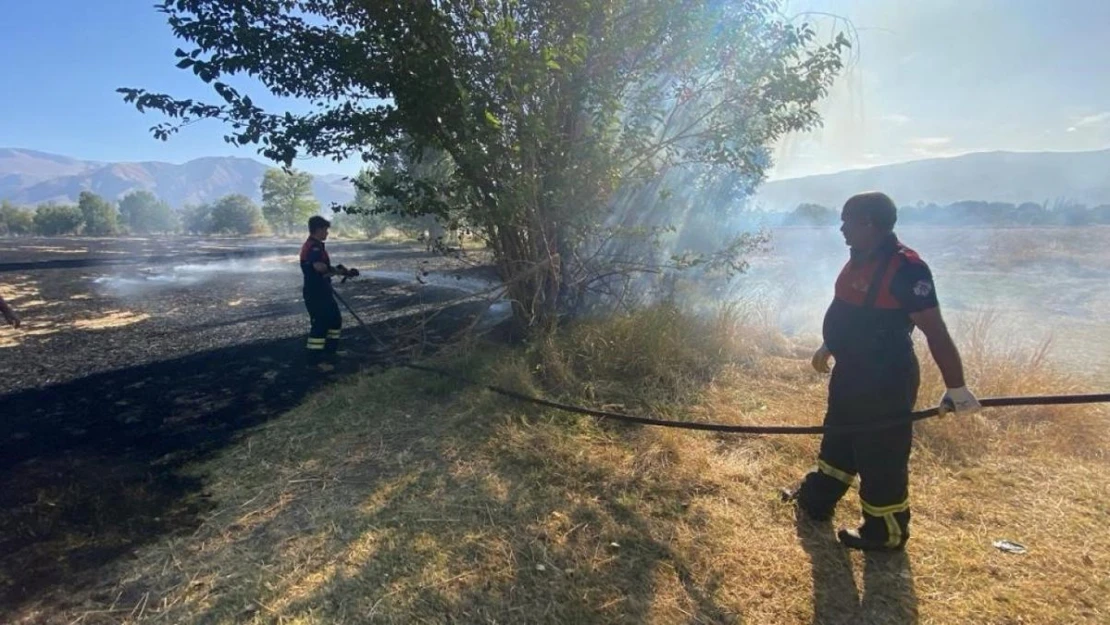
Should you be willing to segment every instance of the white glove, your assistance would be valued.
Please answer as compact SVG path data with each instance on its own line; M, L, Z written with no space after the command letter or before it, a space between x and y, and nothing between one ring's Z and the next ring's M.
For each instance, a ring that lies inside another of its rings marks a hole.
M970 392L966 386L963 387L947 389L940 400L938 408L940 417L944 417L950 412L959 415L971 415L981 411L981 404L974 395Z
M812 367L819 373L826 374L830 372L829 361L832 355L824 342L818 349L817 349L812 358L811 363Z

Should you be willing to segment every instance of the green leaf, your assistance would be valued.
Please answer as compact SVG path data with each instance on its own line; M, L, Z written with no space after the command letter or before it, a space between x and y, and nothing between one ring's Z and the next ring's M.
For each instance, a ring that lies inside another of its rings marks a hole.
M841 35L821 46L813 28L784 22L772 0L717 2L553 0L418 2L159 0L181 45L173 61L213 86L214 105L124 89L120 97L140 110L158 110L174 121L151 130L158 139L168 139L190 119L215 119L231 127L237 141L258 144L264 157L287 164L300 155L340 160L359 154L377 175L356 201L369 212L427 226L433 218L482 225L510 281L519 269L540 266L551 249L536 242L554 240L563 258L560 275L605 274L607 259L582 267L576 252L596 245L605 223L641 223L644 233L620 233L620 243L634 263L660 268L675 253L675 241L697 231L707 247L722 244L729 233L714 216L729 209L760 182L770 159L757 157L759 146L773 145L787 132L811 130L821 122L814 104L828 93L850 42ZM546 280L527 279L513 295L515 312L531 327L559 315L558 307L577 303L528 291L553 286ZM295 114L250 100L225 83L229 75L251 75L278 100L294 98L311 104L311 110ZM679 231L660 229L672 214L684 216ZM308 210L308 200L291 204L294 215ZM679 255L677 263L695 265L695 255ZM263 205L273 216L276 195ZM676 110L675 97L691 90ZM223 217L249 212L225 210Z

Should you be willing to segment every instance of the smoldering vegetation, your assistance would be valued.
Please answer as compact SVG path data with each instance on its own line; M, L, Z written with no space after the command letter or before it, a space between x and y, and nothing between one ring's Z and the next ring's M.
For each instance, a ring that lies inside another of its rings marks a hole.
M995 331L1024 348L1046 344L1051 362L1068 371L1095 376L1110 374L1110 296L1104 286L1110 278L1110 227L1064 227L994 228L908 226L896 229L902 242L919 252L932 269L943 312L958 339L985 314L993 318ZM768 251L753 256L749 270L728 283L727 300L739 303L746 312L789 335L818 343L822 316L832 298L834 281L849 254L836 227L773 228Z
M0 383L0 392L41 387L106 371L144 365L190 354L252 342L304 336L308 322L301 298L301 275L297 259L298 241L169 238L158 240L25 239L0 252L0 294L21 312L25 322L21 329L0 328L0 361L7 374ZM338 287L366 319L399 314L410 308L451 301L488 288L491 273L482 253L463 259L438 256L405 246L336 241L330 247L334 262L361 268L364 276ZM504 305L493 308L492 319L504 314Z
M654 184L627 189L619 196L607 239L598 244L598 253L618 260L605 288L593 293L601 314L622 305L628 308L668 299L711 315L722 304L737 308L750 319L805 344L819 345L821 320L832 297L835 279L848 257L835 209L805 204L790 212L766 212L749 194L753 180L704 177L676 172ZM1105 207L1086 207L1064 201L1014 205L995 202L963 202L947 206L921 205L900 208L896 231L903 243L919 252L933 270L943 312L958 340L989 315L993 329L1017 347L1043 349L1053 365L1075 374L1107 377L1110 372L1110 298L1104 286L1110 277L1110 225L1103 225Z

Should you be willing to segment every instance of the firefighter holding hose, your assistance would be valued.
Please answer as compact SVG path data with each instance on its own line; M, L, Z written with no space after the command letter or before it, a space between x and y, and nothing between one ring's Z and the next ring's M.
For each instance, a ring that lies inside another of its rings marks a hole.
M331 280L333 276L356 277L360 274L356 268L347 269L342 265L332 266L325 245L331 223L321 216L312 216L308 222L310 235L300 249L300 264L304 278L303 295L306 307L310 315L311 325L306 347L309 364L326 371L331 370L338 350L342 321L342 316L332 293Z
M931 272L918 255L899 241L893 231L897 214L893 201L885 194L874 192L853 196L843 205L841 229L851 256L835 283L835 296L823 319L823 343L812 358L813 368L828 374L830 358L835 360L829 385L825 426L869 424L908 418L915 405L919 384L919 369L911 337L914 327L921 329L947 388L940 402L940 413L973 414L981 408L977 399L966 387L960 355L942 319ZM826 433L822 440L815 469L805 476L798 489L784 493L812 520L829 521L839 500L859 476L863 523L856 529L841 529L836 536L846 548L887 552L903 548L909 536L908 464L912 439L912 425L908 424L858 433Z

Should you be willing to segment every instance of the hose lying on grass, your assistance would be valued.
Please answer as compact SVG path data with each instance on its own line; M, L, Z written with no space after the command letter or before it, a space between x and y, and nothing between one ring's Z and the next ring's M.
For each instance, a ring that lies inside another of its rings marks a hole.
M481 387L500 395L519 401L572 413L629 423L670 428L744 434L788 434L792 435L836 433L851 433L886 429L940 415L937 407L910 413L909 417L857 424L828 426L741 425L665 420L592 409L540 398L481 382L454 372L435 367L413 363L399 363L402 367L443 376L470 386ZM1097 403L1110 403L1110 393L1092 394L1052 395L984 398L979 401L983 408L1023 406L1067 405ZM386 347L375 335L344 298L333 290L334 296L352 315L363 329L382 347Z

